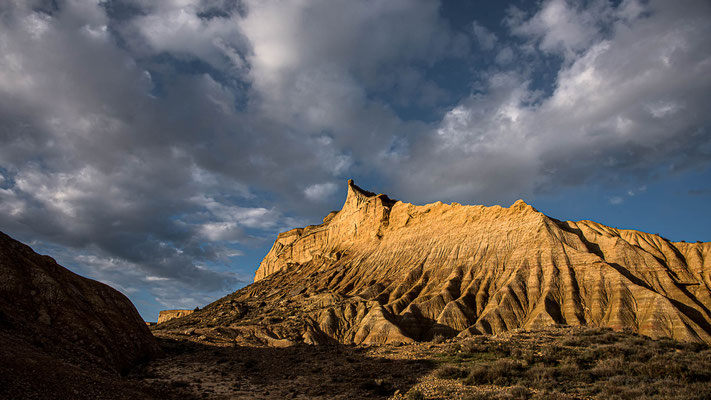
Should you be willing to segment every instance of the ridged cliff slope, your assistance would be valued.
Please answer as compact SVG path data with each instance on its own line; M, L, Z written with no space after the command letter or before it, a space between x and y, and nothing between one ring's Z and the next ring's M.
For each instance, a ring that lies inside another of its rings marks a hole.
M508 208L436 203L419 206L390 199L385 195L366 192L349 180L347 198L341 211L329 213L322 224L281 233L257 270L254 284L238 291L185 318L167 322L164 329L188 326L204 327L206 336L217 325L231 337L249 335L276 346L301 341L316 343L332 341L373 344L427 340L439 335L446 336L499 333L518 328L535 329L556 324L598 326L624 329L654 337L711 343L711 243L673 243L659 236L631 230L614 229L591 221L570 222L551 219L520 200Z

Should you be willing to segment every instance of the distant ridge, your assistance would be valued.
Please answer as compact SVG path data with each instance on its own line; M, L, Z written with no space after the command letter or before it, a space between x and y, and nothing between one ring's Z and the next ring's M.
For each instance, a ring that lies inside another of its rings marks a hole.
M194 310L189 310L178 309L174 310L163 310L159 312L159 316L156 324L160 324L175 318L179 318L190 314L194 312Z
M341 210L327 215L322 224L281 233L255 273L255 283L228 296L187 317L161 324L166 329L193 326L209 337L213 329L229 328L232 335L273 345L334 342L372 344L406 342L459 335L496 334L515 329L535 329L552 325L599 326L627 330L656 338L667 337L679 340L711 343L711 243L670 242L659 236L632 230L615 229L590 221L561 221L548 217L520 199L508 208L435 203L419 207L360 189L349 179L346 200Z

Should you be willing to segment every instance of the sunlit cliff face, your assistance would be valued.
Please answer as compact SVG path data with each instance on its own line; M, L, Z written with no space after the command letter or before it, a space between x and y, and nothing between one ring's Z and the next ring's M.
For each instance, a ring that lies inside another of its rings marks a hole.
M256 338L278 347L302 342L314 344L335 342L362 344L408 343L432 338L501 333L517 329L534 330L561 325L603 327L634 332L655 338L668 337L683 341L711 342L711 332L705 310L711 303L711 295L705 278L711 266L711 243L671 242L659 236L632 230L620 230L590 221L561 221L548 217L520 199L508 208L436 203L418 206L360 189L349 179L347 199L341 210L328 214L322 223L281 233L257 271L254 283L191 315L162 326L165 331L196 328L209 337L212 325L225 328L240 341Z

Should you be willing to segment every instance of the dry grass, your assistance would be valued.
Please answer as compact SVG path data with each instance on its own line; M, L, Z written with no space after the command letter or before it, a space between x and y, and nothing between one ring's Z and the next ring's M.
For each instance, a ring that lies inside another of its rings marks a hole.
M436 374L442 379L457 379L469 386L494 385L502 389L497 391L473 394L471 399L585 398L626 399L711 399L711 350L704 344L681 343L666 339L656 340L628 333L616 332L606 329L580 329L554 332L513 334L507 339L479 337L453 344ZM481 354L498 356L495 360L481 361Z

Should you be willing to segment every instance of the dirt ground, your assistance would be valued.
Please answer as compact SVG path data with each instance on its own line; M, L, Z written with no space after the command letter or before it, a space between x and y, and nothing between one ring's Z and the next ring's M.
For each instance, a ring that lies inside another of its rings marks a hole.
M327 399L386 398L398 393L405 393L437 365L427 358L393 357L394 353L383 352L384 348L380 349L341 345L317 346L297 345L284 348L264 347L251 347L201 342L195 338L177 338L158 333L161 345L166 351L166 356L134 371L134 375L149 384L166 385L203 399L238 399L242 398L265 399Z
M666 339L655 340L642 336L603 329L569 328L513 332L495 336L483 336L399 345L372 346L299 344L282 348L239 344L195 334L155 332L166 356L134 370L129 379L187 398L212 399L448 399L478 400L485 399L693 399L711 398L711 349L704 345L676 342Z

